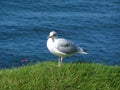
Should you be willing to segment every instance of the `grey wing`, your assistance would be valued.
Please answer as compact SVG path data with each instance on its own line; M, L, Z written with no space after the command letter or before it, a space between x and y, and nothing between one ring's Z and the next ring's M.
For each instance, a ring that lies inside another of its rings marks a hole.
M55 46L59 51L67 54L71 54L79 52L80 48L79 50L79 47L78 47L71 42L71 41L65 39L59 38L61 39L57 39L55 42Z

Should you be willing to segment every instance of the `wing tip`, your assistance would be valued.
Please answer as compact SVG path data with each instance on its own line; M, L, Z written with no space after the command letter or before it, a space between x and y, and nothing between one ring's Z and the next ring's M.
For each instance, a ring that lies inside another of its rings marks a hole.
M82 54L88 54L86 49L83 49Z

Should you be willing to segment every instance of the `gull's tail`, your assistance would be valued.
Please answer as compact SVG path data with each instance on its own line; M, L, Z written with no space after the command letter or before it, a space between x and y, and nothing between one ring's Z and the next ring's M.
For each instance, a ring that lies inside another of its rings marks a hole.
M84 49L80 48L79 53L82 54L88 54L86 49Z

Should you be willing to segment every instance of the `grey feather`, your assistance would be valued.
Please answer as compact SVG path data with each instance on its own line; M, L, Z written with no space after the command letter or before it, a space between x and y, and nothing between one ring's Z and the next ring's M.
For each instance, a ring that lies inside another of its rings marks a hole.
M60 39L56 39L55 41L55 45L57 49L61 52L68 54L78 53L80 50L80 48L75 45L70 41L66 39L58 38Z

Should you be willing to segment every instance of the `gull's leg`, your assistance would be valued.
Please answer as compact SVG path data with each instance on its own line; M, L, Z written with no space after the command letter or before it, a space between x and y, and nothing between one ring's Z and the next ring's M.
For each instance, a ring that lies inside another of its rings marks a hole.
M58 67L61 67L62 63L63 57L59 57L58 60Z
M61 65L61 57L58 57L58 67L62 66Z
M62 63L63 57L60 57L60 63L62 66Z

